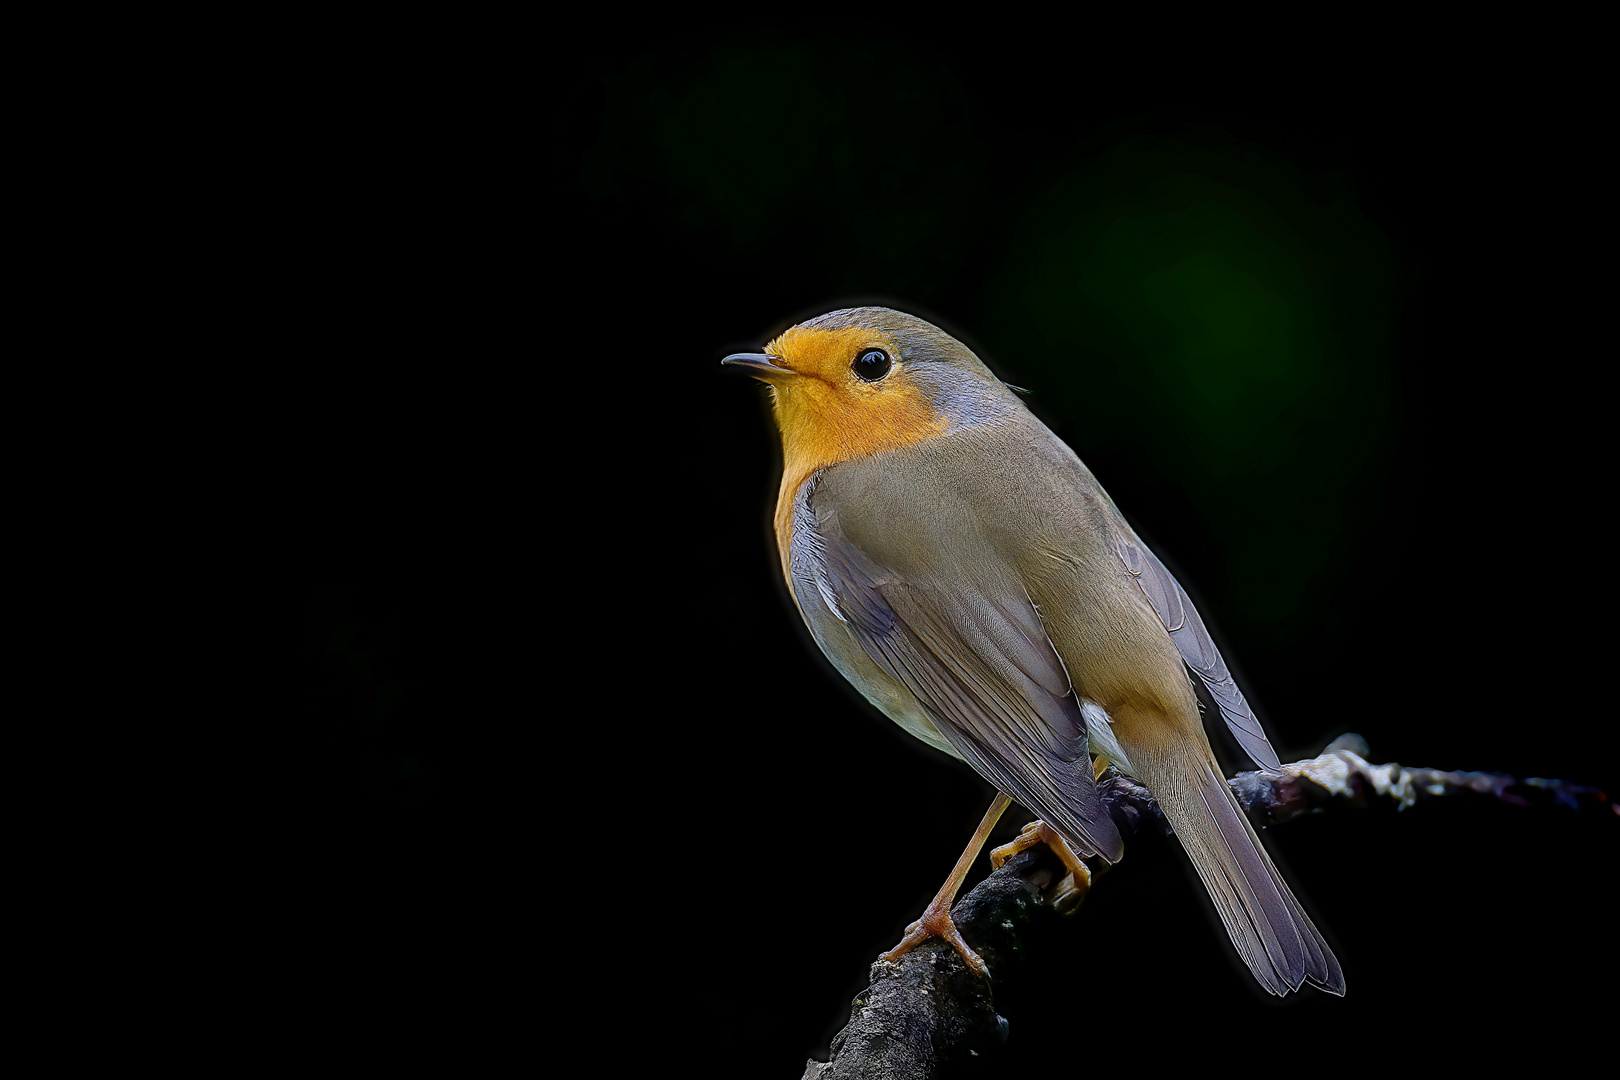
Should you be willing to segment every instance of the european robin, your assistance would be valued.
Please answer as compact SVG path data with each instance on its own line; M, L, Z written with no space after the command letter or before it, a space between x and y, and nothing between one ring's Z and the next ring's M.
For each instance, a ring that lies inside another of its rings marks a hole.
M1147 786L1191 859L1242 959L1265 988L1279 996L1308 982L1342 995L1343 974L1330 949L1286 885L1232 795L1209 746L1189 672L1204 683L1236 739L1259 766L1276 769L1280 762L1186 593L1126 522L1087 467L966 346L924 320L893 310L866 306L831 312L788 329L759 353L724 358L769 385L785 461L773 523L783 575L810 633L834 666L877 708L914 736L965 761L1000 793L952 876L890 958L934 933L944 937L981 974L986 967L950 924L949 905L991 827L1011 799L1040 815L1020 846L1047 839L1082 878L1085 858L1119 861L1123 841L1099 799L1095 778L1109 762Z

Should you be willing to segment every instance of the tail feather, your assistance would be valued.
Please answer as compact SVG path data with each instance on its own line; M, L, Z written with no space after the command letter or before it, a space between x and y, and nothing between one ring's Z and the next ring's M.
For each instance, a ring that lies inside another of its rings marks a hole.
M1344 977L1337 960L1272 863L1228 787L1212 766L1204 765L1184 784L1163 785L1159 802L1210 895L1239 954L1261 984L1279 996L1308 982L1329 993L1344 994Z

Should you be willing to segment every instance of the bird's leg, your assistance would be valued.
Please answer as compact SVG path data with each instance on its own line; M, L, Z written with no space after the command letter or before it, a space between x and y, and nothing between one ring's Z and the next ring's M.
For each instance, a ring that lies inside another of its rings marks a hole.
M1091 874L1085 863L1078 858L1060 835L1043 821L1039 819L1024 826L1018 837L1006 844L993 849L990 853L992 867L998 869L1010 857L1044 842L1070 871L1052 894L1051 901L1058 909L1067 909L1082 900L1091 883Z
M951 945L970 969L987 978L989 969L980 956L962 938L949 914L956 895L994 826L1010 804L1010 799L998 792L975 833L947 879L918 920L910 924L901 942L879 958L886 961L896 961L931 936L938 936Z

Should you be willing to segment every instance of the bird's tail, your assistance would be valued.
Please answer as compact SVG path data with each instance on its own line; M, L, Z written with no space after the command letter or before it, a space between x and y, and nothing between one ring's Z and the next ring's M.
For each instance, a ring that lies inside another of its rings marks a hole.
M1282 995L1308 982L1332 994L1343 995L1345 987L1342 970L1328 945L1298 903L1267 854L1225 781L1212 764L1195 760L1184 767L1175 765L1175 778L1153 789L1162 809L1204 883L1239 954L1261 984L1273 994Z

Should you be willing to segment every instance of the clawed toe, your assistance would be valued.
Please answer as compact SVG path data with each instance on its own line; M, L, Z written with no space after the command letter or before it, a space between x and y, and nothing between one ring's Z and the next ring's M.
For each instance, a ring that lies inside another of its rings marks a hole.
M894 948L882 954L880 959L891 962L898 960L930 937L938 937L950 944L968 967L982 977L989 978L988 967L981 956L965 942L950 916L948 909L943 909L931 904L922 917L908 926L905 936Z
M1039 844L1046 844L1058 857L1069 872L1053 892L1052 901L1061 909L1072 907L1083 899L1091 884L1091 871L1062 838L1041 819L1025 825L1015 840L991 850L990 855L992 866L998 869L1010 857Z

